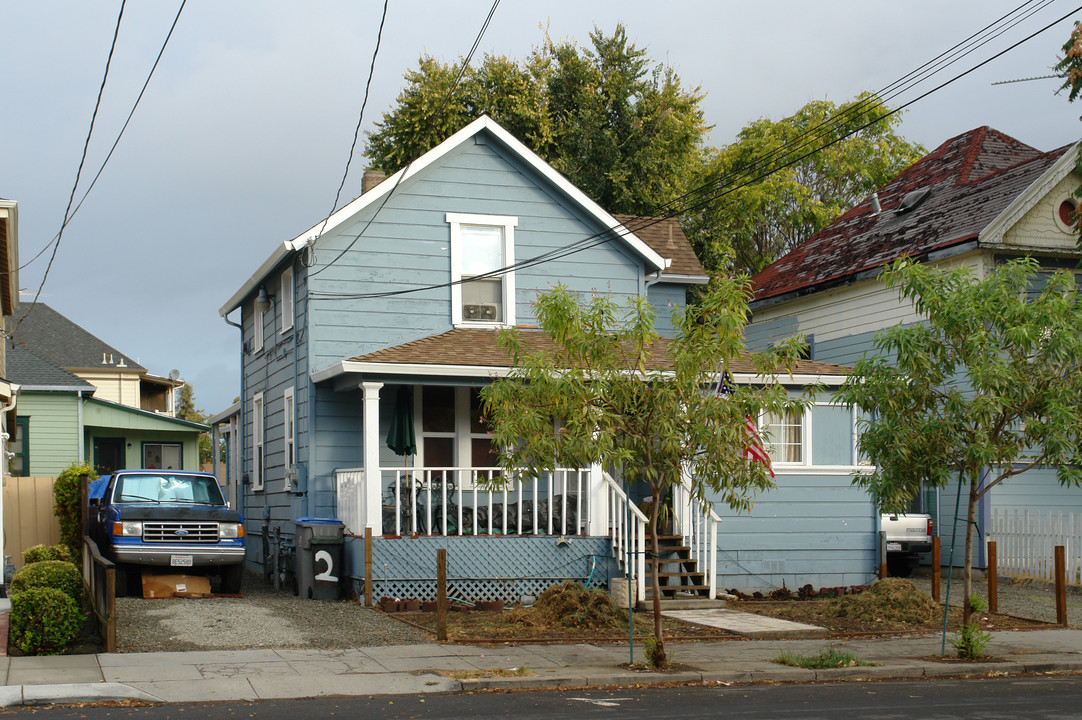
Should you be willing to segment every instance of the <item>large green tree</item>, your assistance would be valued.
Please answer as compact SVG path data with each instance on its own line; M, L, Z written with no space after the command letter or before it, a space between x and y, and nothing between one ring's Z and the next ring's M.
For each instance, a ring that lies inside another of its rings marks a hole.
M495 446L501 448L500 465L511 471L537 477L558 467L584 467L596 462L630 480L645 483L651 492L650 547L657 558L658 515L663 500L687 473L692 480L691 493L699 502L720 501L735 509L749 509L754 493L773 486L768 467L745 458L751 441L745 421L763 411L779 413L801 408L808 398L791 396L773 374L792 368L804 344L795 338L763 354L748 355L742 346L750 289L747 277L715 279L699 303L674 317L678 331L673 341L660 340L655 332L653 309L640 297L625 309L606 296L596 296L584 304L562 285L540 296L536 304L539 326L552 342L541 351L513 328L500 334L514 367L509 375L486 388L482 395ZM762 384L733 386L728 395L714 392L720 373L727 378L736 363L750 362L764 378ZM656 649L650 660L660 667L667 664L661 620L660 592L653 592ZM656 563L652 567L652 587L659 588Z
M467 67L458 86L450 92L461 66L422 56L417 68L406 73L406 85L393 108L384 114L367 140L366 153L373 168L394 172L485 112L491 116L609 212L649 213L680 195L700 164L700 144L707 129L700 104L703 96L699 88L685 88L673 68L651 61L646 50L629 41L624 25L617 25L612 35L595 28L585 49L570 41L555 42L548 38L520 63L502 56L486 56L479 65Z
M1062 486L1082 485L1082 308L1073 273L1038 274L1036 260L1021 259L997 268L982 279L963 268L947 272L909 261L898 261L882 275L888 287L897 289L902 299L911 302L926 321L879 331L874 342L878 352L859 361L838 396L841 401L869 412L859 439L859 448L875 467L874 473L855 477L885 511L902 511L923 486L943 488L956 479L968 495L964 561L965 623L969 624L974 526L978 501L994 487L1013 476L1039 466L1054 466ZM1037 278L1048 283L1038 292Z
M753 275L830 223L926 153L920 145L908 142L896 132L901 116L891 113L876 95L866 93L840 106L828 101L811 101L791 116L778 121L762 118L743 127L734 143L711 153L696 184L712 189L705 197L721 193L717 198L685 213L684 225L702 263L711 271L735 269Z
M176 390L175 413L177 418L192 422L205 423L210 416L204 411L197 408L195 404L194 388L185 380L183 385ZM200 433L199 438L199 462L201 467L211 462L213 458L211 437L208 433Z
M1064 76L1064 82L1060 89L1069 89L1068 100L1073 103L1082 94L1082 23L1076 22L1069 37L1062 48L1063 56L1055 67ZM1079 146L1076 170L1082 174L1082 146ZM1076 230L1080 231L1079 237L1076 243L1078 248L1082 251L1082 227L1076 222ZM1082 198L1082 186L1075 191L1075 197Z

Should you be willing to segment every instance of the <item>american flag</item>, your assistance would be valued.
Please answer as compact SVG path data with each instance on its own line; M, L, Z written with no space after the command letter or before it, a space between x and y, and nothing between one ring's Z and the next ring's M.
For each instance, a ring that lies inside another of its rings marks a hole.
M763 464L772 478L776 477L771 465L770 457L763 444L755 423L750 415L746 415L745 422L745 431L747 438L747 444L743 451L743 457ZM731 396L734 387L732 377L727 372L719 371L716 389L716 395L723 397Z

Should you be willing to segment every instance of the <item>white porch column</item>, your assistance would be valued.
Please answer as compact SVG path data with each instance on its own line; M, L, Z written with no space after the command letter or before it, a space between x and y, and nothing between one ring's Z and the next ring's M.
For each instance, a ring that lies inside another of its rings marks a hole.
M382 480L379 465L379 395L384 383L370 382L362 382L361 386L363 397L363 464L365 475L363 502L364 527L371 527L375 536L383 534L382 521Z
M609 514L608 491L603 478L603 470L601 464L593 464L590 468L588 478L587 501L587 520L586 531L588 536L603 536L609 534Z

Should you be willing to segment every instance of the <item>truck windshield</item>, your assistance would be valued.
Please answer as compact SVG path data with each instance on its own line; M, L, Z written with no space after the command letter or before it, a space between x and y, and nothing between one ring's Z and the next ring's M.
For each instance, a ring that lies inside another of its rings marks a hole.
M124 474L119 477L114 492L114 502L121 503L147 502L225 505L217 480L212 476L191 476L153 473L139 474Z

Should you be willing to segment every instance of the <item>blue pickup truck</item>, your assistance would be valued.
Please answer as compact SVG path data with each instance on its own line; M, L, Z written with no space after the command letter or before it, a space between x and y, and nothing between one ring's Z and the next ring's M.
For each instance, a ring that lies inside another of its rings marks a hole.
M198 472L143 469L139 470L121 470L90 483L89 494L91 534L102 554L117 564L116 586L118 594L123 594L139 575L139 567L169 568L177 572L220 575L220 592L231 594L240 592L245 550L243 517L228 507L214 474Z

